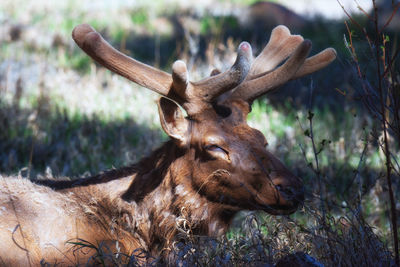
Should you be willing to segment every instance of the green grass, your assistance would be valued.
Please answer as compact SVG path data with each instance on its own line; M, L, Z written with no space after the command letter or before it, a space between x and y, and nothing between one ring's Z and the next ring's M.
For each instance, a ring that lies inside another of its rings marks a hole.
M147 13L148 10L146 9L138 9L131 13L131 17L130 17L133 24L140 25L148 26L147 25L149 24L149 16Z

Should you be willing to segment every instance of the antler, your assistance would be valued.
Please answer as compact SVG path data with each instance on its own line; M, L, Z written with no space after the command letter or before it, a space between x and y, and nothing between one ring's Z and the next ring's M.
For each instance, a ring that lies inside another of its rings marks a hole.
M254 100L267 92L276 88L282 85L291 79L295 79L317 71L323 68L333 61L336 57L336 51L332 48L328 48L316 55L309 58L307 57L311 48L311 41L305 40L299 35L291 35L287 27L281 25L277 27L272 31L270 39L268 43L264 49L254 61L247 77L244 82L240 84L230 96L232 98L240 98L247 101L251 104ZM277 68L276 67L290 55L289 59L282 65Z
M244 80L250 68L250 61L252 57L252 53L251 46L246 42L239 44L237 59L231 68L225 72L205 79L198 82L190 82L186 64L182 61L176 61L172 67L172 75L137 61L119 52L110 45L88 24L83 24L75 27L73 31L72 36L78 46L97 62L112 71L142 86L152 90L177 102L186 110L189 115L196 113L210 104L215 99L222 94L234 88Z
M74 28L72 35L74 40L86 53L103 66L128 79L142 86L150 89L177 102L191 115L196 113L207 107L219 96L235 88L234 92L230 92L224 97L239 98L247 101L251 104L253 100L293 79L295 79L314 72L325 67L336 58L336 52L333 48L329 48L307 59L312 43L298 35L291 35L289 30L284 26L278 26L272 31L270 40L264 49L251 65L252 53L251 47L247 42L243 42L239 45L237 59L230 69L197 82L190 82L186 64L179 60L172 65L172 75L137 61L119 52L110 45L88 24L82 24ZM276 67L286 59L283 65Z

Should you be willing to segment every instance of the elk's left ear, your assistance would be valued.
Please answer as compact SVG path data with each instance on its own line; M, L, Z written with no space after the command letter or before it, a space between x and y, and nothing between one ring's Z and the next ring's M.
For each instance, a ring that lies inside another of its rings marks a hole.
M164 131L172 138L180 141L180 146L184 146L190 141L187 138L187 133L189 125L189 121L185 117L182 111L178 105L174 102L164 97L161 97L158 103L158 108L160 119L161 124Z

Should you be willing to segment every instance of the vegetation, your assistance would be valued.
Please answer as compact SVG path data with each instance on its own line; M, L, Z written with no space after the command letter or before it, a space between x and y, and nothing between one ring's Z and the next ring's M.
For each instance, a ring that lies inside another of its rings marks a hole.
M338 60L325 70L290 84L253 104L249 124L263 131L269 142L269 149L276 154L298 175L304 179L307 198L303 208L293 215L273 217L262 213L247 212L239 215L227 236L216 239L194 236L186 224L182 226L182 241L174 247L176 263L182 266L199 265L233 266L275 264L284 256L300 251L308 254L327 266L394 266L398 260L400 178L400 133L399 36L379 21L379 8L358 17L348 14L347 22L316 19L303 29L302 35L312 40L316 51L332 45L338 52ZM0 173L7 175L19 173L22 177L33 178L40 176L84 176L137 161L167 139L160 129L155 103L156 95L126 81L95 64L73 44L70 34L75 25L86 21L105 34L114 46L141 61L169 70L174 59L180 58L188 62L193 78L205 77L214 68L224 68L229 65L236 46L242 40L256 40L255 52L265 44L268 36L253 36L253 31L245 27L234 14L221 15L206 8L186 9L177 4L168 6L162 1L142 2L129 6L82 6L79 0L50 5L47 0L38 8L19 1L5 1L0 8ZM113 264L135 266L138 257L147 257L146 251L137 251L132 255L109 255L106 247L79 240L73 243L78 248L91 247L97 251L98 257L92 260L105 265L110 259ZM221 6L233 8L238 2L218 1ZM399 3L391 10L399 12ZM153 259L153 266L159 263Z

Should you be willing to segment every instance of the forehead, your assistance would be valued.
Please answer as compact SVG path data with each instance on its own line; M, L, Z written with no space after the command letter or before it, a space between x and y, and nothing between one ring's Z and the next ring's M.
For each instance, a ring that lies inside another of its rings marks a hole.
M202 137L213 135L217 135L234 140L245 140L259 142L265 142L265 137L261 132L247 125L247 116L250 110L249 105L245 102L241 100L230 100L229 103L224 103L220 105L216 105L211 108L205 110L194 117L195 121L197 122L194 130Z
M235 99L233 100L229 100L222 103L214 104L209 106L209 108L203 110L197 114L193 115L192 118L196 121L200 122L207 121L213 121L222 124L222 123L227 124L237 125L242 124L246 124L247 115L250 111L250 107L247 102L243 101L239 99Z

